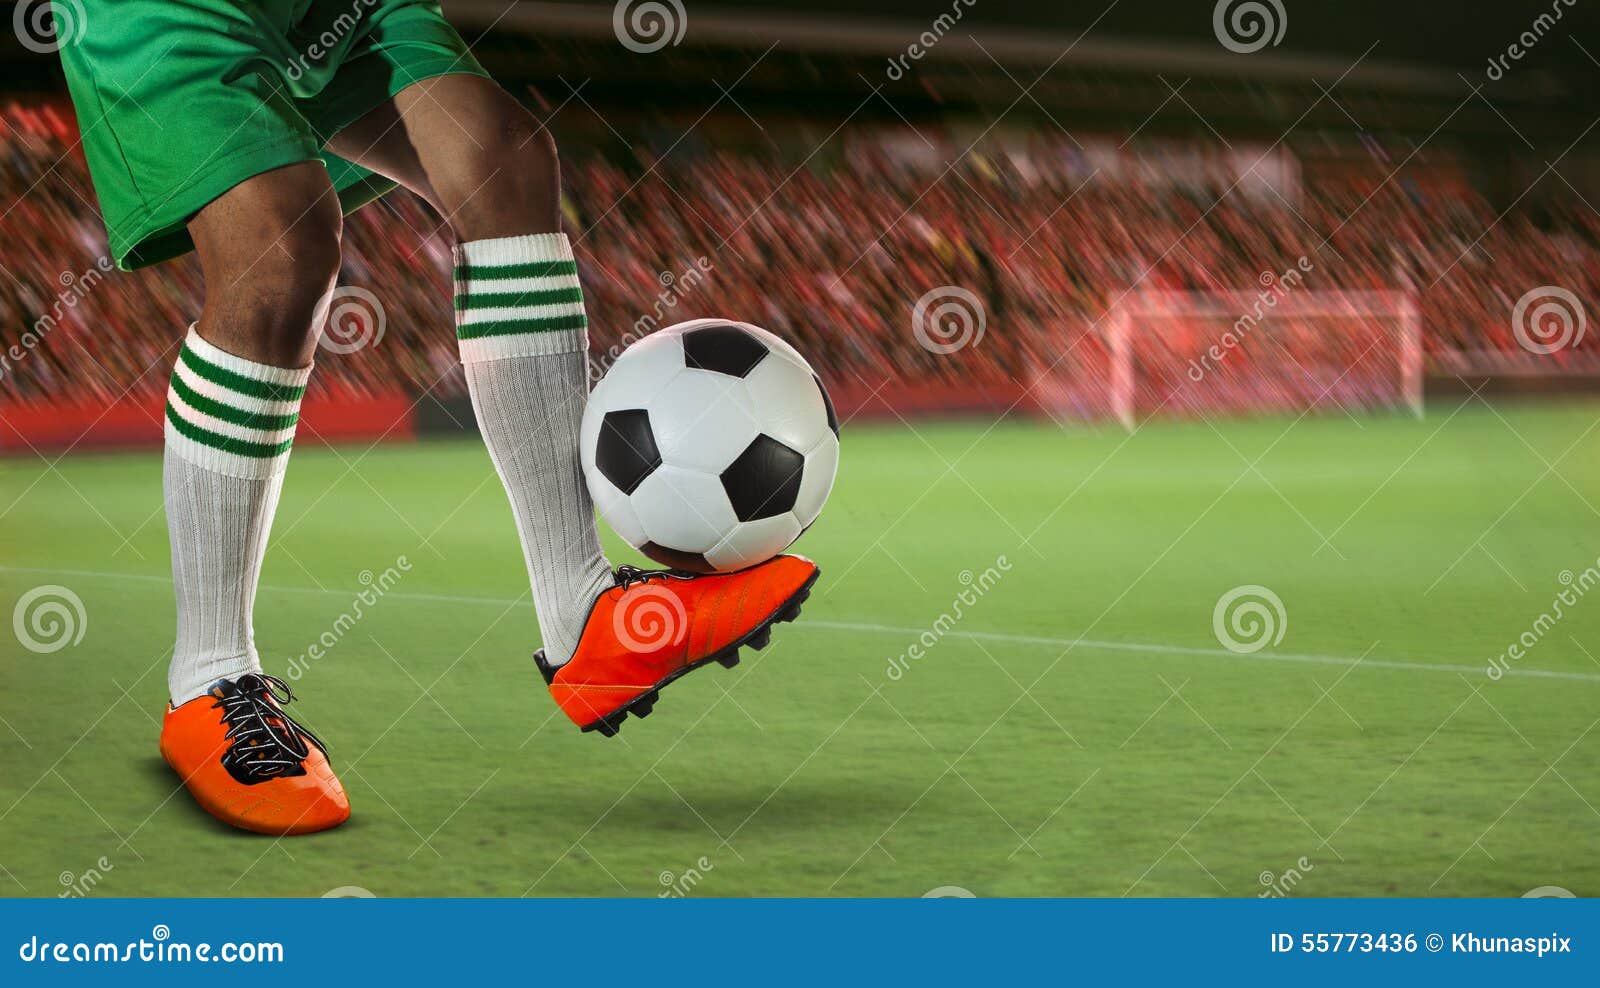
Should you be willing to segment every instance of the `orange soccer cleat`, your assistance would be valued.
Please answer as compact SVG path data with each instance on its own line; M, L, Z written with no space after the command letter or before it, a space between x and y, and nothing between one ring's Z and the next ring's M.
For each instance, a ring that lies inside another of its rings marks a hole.
M162 757L177 772L196 801L211 815L232 826L260 833L283 835L312 833L337 826L349 818L349 804L344 789L331 770L322 741L282 711L281 705L294 699L286 683L275 677L253 673L215 683L209 693L166 711L160 742Z
M700 575L670 570L643 570L626 565L616 568L616 585L599 596L590 613L572 660L555 668L547 664L542 648L533 656L560 709L583 730L614 736L629 713L642 717L650 713L662 688L686 673L714 660L729 668L738 663L740 646L766 647L774 624L796 618L820 572L815 564L801 556L783 555L736 573Z

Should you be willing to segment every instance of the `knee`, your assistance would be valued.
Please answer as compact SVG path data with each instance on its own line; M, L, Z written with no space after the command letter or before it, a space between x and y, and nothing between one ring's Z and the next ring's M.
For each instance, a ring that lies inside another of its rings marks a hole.
M500 130L503 137L503 146L515 165L527 169L529 174L552 175L558 170L557 148L550 130L519 104L515 104L502 116Z
M341 263L342 218L335 204L331 211L319 207L268 233L259 262L243 276L258 289L275 297L290 317L302 314L310 315L330 293L338 276Z
M461 142L467 150L457 170L445 180L434 185L457 236L467 240L556 230L559 226L559 166L556 145L548 129L511 97L505 96L476 115L469 125L469 140Z
M330 210L319 207L288 224L273 239L256 270L246 274L250 294L258 303L255 314L262 344L274 357L267 362L283 366L300 366L310 361L341 266L342 215L335 200Z
M304 366L311 359L341 263L342 212L331 187L313 197L285 196L261 202L236 231L234 243L211 250L210 264L203 251L202 262L207 277L208 307L229 336L243 337L263 361L279 366Z
M537 179L553 175L558 167L556 147L549 130L523 106L508 94L501 93L500 98L490 101L463 124L468 130L466 171L492 183L504 180Z

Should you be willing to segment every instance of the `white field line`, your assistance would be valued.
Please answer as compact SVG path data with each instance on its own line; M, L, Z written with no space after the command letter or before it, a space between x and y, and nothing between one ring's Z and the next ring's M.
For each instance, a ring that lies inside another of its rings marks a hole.
M1387 660L1312 653L1267 652L1237 653L1225 649L1154 643L1030 635L999 632L951 630L941 637L1003 643L1184 656L1276 663L1298 663L1345 667L1356 666L1403 671L1477 675L1485 673L1484 667L1457 664ZM84 570L0 566L0 572L169 585L169 576ZM930 629L872 623L805 619L802 627L840 631L918 637ZM517 603L516 599L491 597L388 591L383 598L409 601L507 607ZM1504 670L1507 677L1600 683L1600 674L1518 667ZM346 597L359 591L268 585L260 585L259 591L279 594Z

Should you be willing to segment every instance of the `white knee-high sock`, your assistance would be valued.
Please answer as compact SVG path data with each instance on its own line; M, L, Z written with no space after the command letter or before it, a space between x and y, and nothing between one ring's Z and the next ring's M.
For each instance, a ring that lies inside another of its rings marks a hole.
M592 503L582 476L578 448L579 428L588 390L586 320L572 250L565 234L553 233L466 242L455 250L457 332L471 398L481 433L511 502L530 579L547 661L556 666L571 658L591 605L613 579L599 542Z
M175 706L204 694L214 681L262 670L253 639L252 607L272 519L276 509L309 369L283 369L260 364L229 354L205 341L191 327L172 376L166 409L163 485L177 604L177 637L168 677L170 699Z

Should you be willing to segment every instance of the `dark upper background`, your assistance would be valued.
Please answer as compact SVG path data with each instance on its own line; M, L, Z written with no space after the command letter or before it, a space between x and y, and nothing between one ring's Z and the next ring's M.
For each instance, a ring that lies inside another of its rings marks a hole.
M1377 40L1384 57L1468 70L1482 68L1489 57L1502 51L1542 13L1550 13L1556 0L1282 0L1290 24L1280 50L1286 53L1303 52L1353 59ZM1213 3L1209 0L1046 0L979 0L963 13L963 26L1042 30L1074 37L1094 24L1093 35L1211 44ZM696 11L759 12L825 18L854 18L868 12L876 19L899 20L918 28L952 6L950 0L747 0L739 3L703 4L685 3L692 27ZM1600 67L1570 43L1540 46L1523 61L1530 68L1600 73ZM1596 44L1583 43L1600 59L1600 4L1581 0L1564 10L1562 32L1595 39ZM615 5L604 0L580 0L580 5L610 9Z
M681 44L650 53L629 52L613 34L611 0L573 0L559 4L505 0L444 0L444 9L498 78L546 108L564 105L556 130L671 129L708 113L738 129L753 114L774 134L773 120L813 118L833 125L848 112L857 124L1005 119L1006 127L1203 137L1209 132L1273 140L1374 139L1458 146L1480 155L1550 157L1578 144L1580 159L1600 143L1594 108L1600 104L1600 1L1416 2L1396 0L1279 0L1288 18L1281 44L1250 54L1229 53L1213 35L1213 0L978 0L969 8L954 0L750 0L734 4L681 0L689 21ZM28 53L8 32L0 32L0 93L63 92L55 56ZM889 77L887 63L958 6L961 19L900 79ZM1496 80L1485 72L1539 17L1560 7L1561 21ZM568 98L575 85L583 86L582 108ZM883 96L857 108L876 86Z

